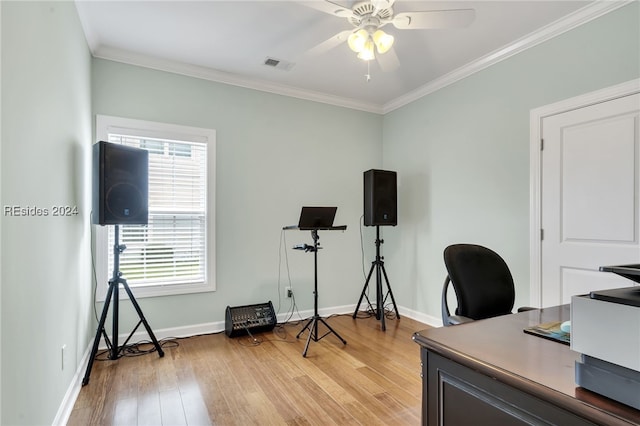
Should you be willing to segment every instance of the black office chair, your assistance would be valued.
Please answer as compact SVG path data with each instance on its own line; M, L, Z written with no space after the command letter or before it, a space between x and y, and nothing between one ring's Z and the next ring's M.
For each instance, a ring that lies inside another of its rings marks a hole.
M471 244L455 244L447 247L444 251L444 261L448 274L445 280L442 292L442 319L445 326L454 325L512 313L515 299L515 291L513 278L505 261L495 252L485 247ZM454 288L458 305L455 311L455 315L450 315L447 299L447 291L450 281ZM518 308L518 312L533 309L528 307Z

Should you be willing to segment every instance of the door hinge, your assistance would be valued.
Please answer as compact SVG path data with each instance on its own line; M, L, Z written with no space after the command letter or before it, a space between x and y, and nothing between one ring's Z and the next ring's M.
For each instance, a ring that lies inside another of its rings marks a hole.
M540 150L543 151L544 147L544 139L541 139L540 142Z
M541 241L544 240L544 229L540 229L540 239Z

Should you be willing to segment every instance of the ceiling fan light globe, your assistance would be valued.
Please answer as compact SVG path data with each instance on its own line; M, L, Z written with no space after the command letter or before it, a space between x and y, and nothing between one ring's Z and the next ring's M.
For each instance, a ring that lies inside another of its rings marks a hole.
M352 36L350 36L348 40L348 44L351 50L357 53L358 53L363 50L364 46L364 42L360 40L357 36L354 37L353 33Z
M375 59L375 55L372 53L368 51L365 51L358 53L357 58L366 61L369 61Z
M359 53L363 50L368 39L368 34L365 30L361 29L361 30L355 32L351 34L348 38L348 44L351 49L355 52Z
M364 48L361 52L358 53L357 57L365 61L369 61L375 59L374 48L374 44L372 40L368 39L365 43Z
M377 49L378 53L383 54L390 50L393 45L394 41L394 36L387 34L381 30L377 30L373 35L373 41Z

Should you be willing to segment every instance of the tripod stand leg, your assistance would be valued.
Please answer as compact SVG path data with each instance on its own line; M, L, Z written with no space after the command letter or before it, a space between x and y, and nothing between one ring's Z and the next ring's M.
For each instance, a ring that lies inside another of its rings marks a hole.
M319 318L320 321L328 328L331 333L335 334L338 339L344 344L348 343L330 326L326 322L323 318Z
M371 267L364 286L358 302L352 317L355 319L360 308L361 303L363 298L365 295L371 277L374 270L375 262L372 262L372 266Z
M104 327L105 322L108 312L114 285L117 285L117 283L110 282L104 304L103 309L97 329L91 353L88 362L87 368L84 377L82 381L82 386L88 384L93 363L95 359L97 352L100 340Z
M306 357L308 350L309 345L311 340L316 342L323 338L329 334L333 334L344 344L348 343L320 316L314 316L300 332L296 337L297 338L309 327L309 334L306 341L305 347L303 351L303 357ZM325 334L319 338L318 327L318 323L321 322L326 326L329 331Z
M306 357L309 345L312 338L314 327L315 325L316 332L317 334L317 318L314 316L311 320L308 325L312 325L309 328L309 334L306 341L305 347L302 354L304 358L305 357ZM316 333L315 339L313 339L317 341L317 335Z
M125 279L118 280L122 283L124 288L127 293L129 298L135 309L146 330L150 337L160 357L164 357L164 353L156 338L143 313L135 298L130 289Z
M384 263L376 261L376 303L377 307L376 314L376 319L381 320L381 330L386 331L385 315L384 308L384 299L382 295L382 278L381 269Z
M312 323L314 319L315 318L311 318L306 324L300 331L296 336L296 338L299 338L304 332L307 328L309 328ZM311 330L310 331L311 333Z
M391 297L395 312L398 319L400 318L399 312L390 286L388 277L383 263L382 267L382 271L384 275L385 280L389 294Z

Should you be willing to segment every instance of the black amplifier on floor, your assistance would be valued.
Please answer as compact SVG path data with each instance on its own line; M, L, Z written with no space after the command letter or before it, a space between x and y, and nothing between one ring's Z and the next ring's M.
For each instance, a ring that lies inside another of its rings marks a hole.
M273 330L275 328L277 321L276 315L271 300L267 303L233 307L227 306L225 316L225 334L229 337L235 337L252 333L256 333Z

